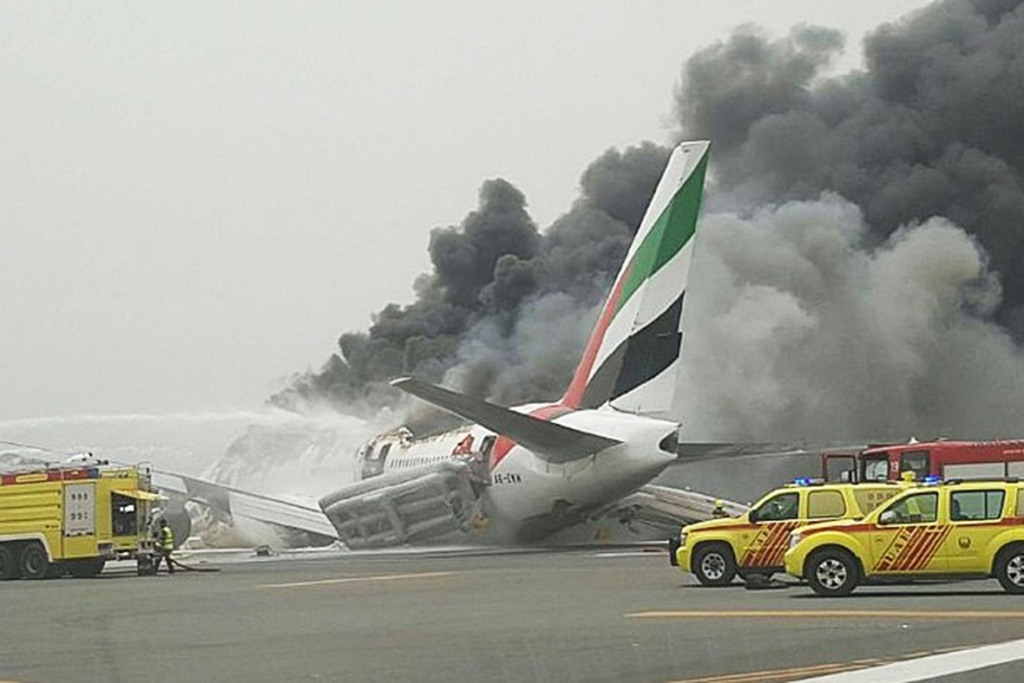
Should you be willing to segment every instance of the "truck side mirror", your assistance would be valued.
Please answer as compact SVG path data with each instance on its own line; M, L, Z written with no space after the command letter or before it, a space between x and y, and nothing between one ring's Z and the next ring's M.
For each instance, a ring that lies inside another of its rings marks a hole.
M891 524L896 522L896 513L890 510L886 510L880 514L879 519L880 524Z
M751 509L748 514L748 523L756 523L758 520L757 509Z

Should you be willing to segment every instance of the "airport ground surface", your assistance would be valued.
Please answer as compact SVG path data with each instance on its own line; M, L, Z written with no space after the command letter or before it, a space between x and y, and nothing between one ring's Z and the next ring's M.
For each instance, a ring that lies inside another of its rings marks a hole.
M666 554L621 550L590 550L570 552L436 556L414 554L361 557L274 558L239 562L220 558L219 573L180 573L172 577L137 577L125 570L108 571L96 579L0 583L0 680L30 683L86 681L666 681L700 679L726 682L791 680L942 651L1024 638L1024 597L1006 596L995 581L903 587L862 588L849 599L817 599L803 586L757 591L702 588L667 564ZM1023 668L1013 663L985 670L985 680L1019 680ZM974 680L980 671L943 680Z

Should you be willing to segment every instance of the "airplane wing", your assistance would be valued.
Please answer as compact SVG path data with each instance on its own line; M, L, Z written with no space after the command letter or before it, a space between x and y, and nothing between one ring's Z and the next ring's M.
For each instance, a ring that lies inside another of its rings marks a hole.
M234 517L242 517L273 525L335 539L339 538L336 531L322 511L313 502L308 505L242 490L197 478L153 469L153 484L161 491L173 493L182 498L207 505L218 512Z
M680 442L677 451L680 457L672 465L678 465L710 459L756 456L818 455L825 451L834 452L847 452L853 455L870 446L903 443L898 439L873 439L862 443L838 442Z
M412 378L401 378L391 381L392 386L418 397L446 411L470 420L509 438L533 452L543 459L553 463L564 463L583 458L621 443L621 441L582 431L543 420L455 392Z
M721 500L725 512L730 516L738 516L747 510L748 506L692 491L670 487L649 484L644 486L636 492L618 501L605 512L605 516L613 516L628 526L640 524L671 535L677 534L682 525L714 518L713 512L717 501Z

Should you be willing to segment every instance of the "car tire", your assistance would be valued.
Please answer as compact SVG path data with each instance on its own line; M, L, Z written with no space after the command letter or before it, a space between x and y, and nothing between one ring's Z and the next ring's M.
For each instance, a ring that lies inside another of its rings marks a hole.
M1000 551L995 568L996 577L1006 592L1019 594L1024 593L1024 544L1014 544Z
M701 584L709 586L722 586L730 584L736 575L737 569L734 555L732 550L727 544L721 543L701 544L695 551L692 562L692 571Z
M17 577L17 570L14 553L9 545L0 545L0 580L9 580Z
M851 554L843 550L834 548L816 552L808 559L805 572L805 576L813 591L818 595L832 597L843 597L849 595L854 589L859 581L859 568L855 559Z
M39 543L30 543L23 548L19 561L20 574L23 579L35 580L39 580L47 578L49 567L49 560L45 550Z

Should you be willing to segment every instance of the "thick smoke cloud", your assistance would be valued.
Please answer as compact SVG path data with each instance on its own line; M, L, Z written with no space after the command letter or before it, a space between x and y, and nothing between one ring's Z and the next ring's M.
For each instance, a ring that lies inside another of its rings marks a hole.
M976 241L942 217L898 230L877 247L864 246L874 240L859 208L834 194L815 201L794 201L742 218L732 214L710 215L705 221L693 278L702 284L701 296L693 295L685 324L695 332L687 337L681 411L689 433L706 438L765 440L799 438L818 440L952 436L973 437L1019 434L1020 407L1024 405L1024 359L1006 331L985 319L1000 301L1000 287Z
M704 49L687 62L676 101L683 135L711 138L720 192L711 205L744 211L792 199L812 199L831 189L861 207L872 236L881 241L906 224L942 215L978 238L1003 281L1004 299L996 315L1019 337L1024 335L1024 91L1024 13L1020 1L941 0L899 22L879 27L864 43L867 71L834 78L821 78L822 71L843 46L839 33L825 29L798 26L788 37L774 41L752 26L739 31L728 40Z
M609 150L590 165L580 178L581 197L541 235L527 212L525 195L505 180L487 180L480 192L480 205L457 226L433 230L429 246L433 270L415 281L416 301L408 306L389 305L376 315L368 333L344 333L339 340L340 353L331 357L321 370L294 377L289 387L272 398L273 403L290 409L324 401L346 412L374 413L383 406L400 406L401 396L386 384L389 379L410 373L506 404L529 399L555 398L564 390L602 299L620 265L667 160L668 150L648 142L624 151Z
M1024 405L1024 360L1017 342L1024 330L1024 2L1003 0L941 0L897 23L880 27L865 40L865 71L826 78L827 68L843 47L842 35L830 29L803 26L776 40L749 26L687 60L676 96L680 138L712 139L712 174L687 305L679 411L689 437L763 440L1021 435L1019 415ZM346 411L401 405L385 380L410 372L503 403L554 398L564 390L591 323L629 244L667 158L668 149L646 143L623 152L608 150L581 175L581 196L567 213L541 233L529 217L525 197L505 180L484 183L478 208L456 227L435 230L429 242L433 271L417 279L415 303L382 309L368 332L342 334L338 353L319 371L299 376L272 401L290 408L320 400Z

